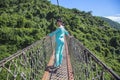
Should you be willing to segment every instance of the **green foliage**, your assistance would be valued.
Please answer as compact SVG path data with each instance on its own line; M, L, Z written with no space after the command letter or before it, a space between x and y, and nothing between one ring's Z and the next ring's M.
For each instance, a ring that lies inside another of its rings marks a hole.
M80 11L76 9L70 9L64 8L60 6L60 13L59 15L59 10L57 6L56 5L52 5L49 1L45 0L0 0L0 60L16 52L17 50L22 49L27 46L36 41L40 39L44 36L45 36L51 32L56 29L56 21L55 23L56 18L61 17L62 17L63 21L64 21L65 27L69 32L72 35L82 42L85 46L99 58L120 75L119 67L120 63L120 30L119 30L112 28L111 27L108 23L100 18L101 17L92 16L92 11L87 12L83 11ZM111 62L108 61L107 59L111 59L111 61ZM113 62L116 66L110 63Z
M111 38L109 43L111 47L112 46L116 48L118 48L120 45L120 37L119 36L115 36Z
M116 22L104 17L101 17L101 19L105 21L112 27L118 29L120 29L120 23Z

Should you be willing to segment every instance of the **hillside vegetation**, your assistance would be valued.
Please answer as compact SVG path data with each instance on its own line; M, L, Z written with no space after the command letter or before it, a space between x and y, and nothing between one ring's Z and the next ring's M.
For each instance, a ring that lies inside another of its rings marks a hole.
M25 47L42 38L48 34L53 31L57 28L55 19L60 17L63 19L65 26L65 27L69 32L72 35L78 39L92 52L108 66L110 67L120 75L120 30L113 28L110 27L108 23L101 19L100 17L92 16L91 11L87 12L78 10L74 8L73 9L69 9L62 7L60 7L60 13L59 15L59 10L57 6L56 5L52 5L49 1L45 0L0 0L0 60L4 58L9 56L19 50L24 48Z
M102 17L100 18L104 20L104 21L108 22L109 25L114 28L119 29L120 29L120 23L116 22L104 17Z

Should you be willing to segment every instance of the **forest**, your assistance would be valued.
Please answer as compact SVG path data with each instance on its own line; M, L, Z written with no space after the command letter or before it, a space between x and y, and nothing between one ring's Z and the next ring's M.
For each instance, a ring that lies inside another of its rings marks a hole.
M81 11L75 8L71 9L65 8L61 6L53 5L50 1L46 0L0 0L0 60L1 60L22 49L36 41L41 39L46 36L57 28L56 23L56 19L61 17L64 22L65 27L71 35L78 39L80 42L92 52L96 55L97 59L98 58L108 66L113 69L116 73L120 75L120 24L117 23L117 29L115 26L116 24L113 22L107 21L98 16L94 16L92 15L92 11L87 12L83 11ZM115 25L110 25L110 24L114 24Z

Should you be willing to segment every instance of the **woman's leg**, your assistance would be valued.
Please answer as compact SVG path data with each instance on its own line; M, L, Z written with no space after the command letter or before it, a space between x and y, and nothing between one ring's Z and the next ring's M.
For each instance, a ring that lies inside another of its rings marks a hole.
M61 44L59 56L59 65L61 65L62 64L63 56L64 44Z
M59 66L59 58L60 48L60 44L56 44L55 57L55 61L54 66L57 67Z
M64 46L64 42L59 43L61 42L57 43L56 47L55 60L55 67L57 67L62 63L63 57L63 52Z

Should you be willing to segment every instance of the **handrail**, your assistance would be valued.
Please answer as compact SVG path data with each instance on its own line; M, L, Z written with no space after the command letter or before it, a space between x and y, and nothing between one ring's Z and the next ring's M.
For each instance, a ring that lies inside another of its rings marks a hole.
M101 61L93 54L92 55L92 51L91 53L88 49L86 50L90 52L88 52L96 62L100 65L105 68L105 70L109 72L116 80L120 80L120 76L117 75L119 74L117 74L111 69Z
M41 79L46 66L49 60L50 56L52 53L53 46L54 40L51 38L44 38L40 40L27 47L22 50L20 50L14 54L0 61L0 79L7 80L36 80Z
M49 59L53 52L53 49L55 49L54 37L52 38L45 38L38 41L27 47L22 50L20 50L14 54L9 57L6 58L0 61L0 79L9 80L35 80L42 79L42 76L49 60ZM73 73L72 74L74 73L74 79L77 80L113 80L120 80L120 76L118 75L111 69L102 62L91 52L81 44L78 40L73 37L67 37L67 41L68 51L67 53L71 54L69 55L72 66Z
M109 80L120 80L120 76L117 75L113 70L108 67L102 62L91 52L81 44L79 40L78 40L73 37L72 38L68 38L67 41L69 45L69 50L72 66L73 64L72 68L73 67L74 76L75 80L87 80L91 79L90 80L94 79L101 80L107 79L107 80L111 79Z

